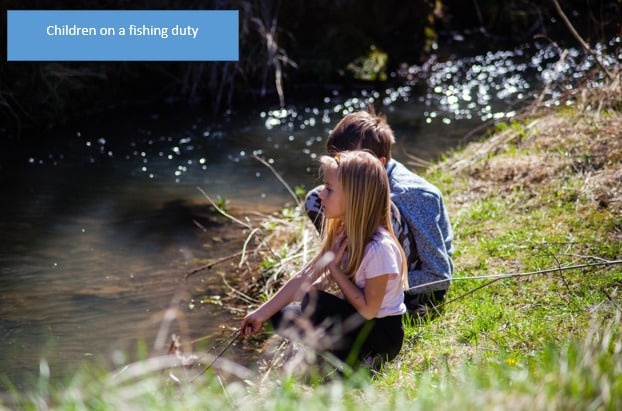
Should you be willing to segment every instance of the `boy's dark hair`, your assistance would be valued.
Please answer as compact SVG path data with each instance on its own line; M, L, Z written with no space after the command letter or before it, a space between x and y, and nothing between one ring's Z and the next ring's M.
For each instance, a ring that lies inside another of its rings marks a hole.
M330 155L334 155L342 151L348 151L360 149L367 149L374 153L378 158L385 157L387 161L391 159L391 149L394 142L394 135L384 116L377 115L373 112L361 111L355 112L347 115L336 125L330 133L326 142L327 151Z

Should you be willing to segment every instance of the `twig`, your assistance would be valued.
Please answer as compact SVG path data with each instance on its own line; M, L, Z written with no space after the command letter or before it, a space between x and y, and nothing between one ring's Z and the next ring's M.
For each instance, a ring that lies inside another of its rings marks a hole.
M253 228L248 224L230 215L225 211L216 205L216 204L209 196L204 190L199 187L196 188L208 199L208 200L216 210L217 211L224 216L241 225L249 229Z
M557 0L552 0L553 4L561 18L564 22L568 29L575 38L580 44L584 50L590 54L598 65L603 71L606 75L609 80L614 80L611 74L605 67L598 57L585 41L581 37L577 32L561 8Z
M297 204L299 203L299 199L294 192L287 183L277 171L266 161L262 158L255 154L252 154L254 158L259 161L271 170L278 180L283 184L290 194L294 199Z
M254 228L249 234L244 242L243 247L241 253L241 258L237 268L241 268L243 263L245 259L246 251L248 244L254 234L261 231L260 229L256 228Z
M248 250L243 250L239 252L226 256L207 264L192 270L185 275L185 280L192 275L205 270L210 270L213 266L227 261L238 257L242 255L246 252L250 253L259 251L264 247L259 247L254 249Z
M498 147L511 141L516 138L520 137L520 133L512 129L508 129L494 136L477 148L475 152L465 159L457 162L451 165L451 169L454 170L459 171L471 166L482 158L489 154ZM539 120L534 120L525 127L527 130L532 129L537 124Z
M226 400L231 409L236 409L236 408L233 403L232 403L226 387L223 382L220 376L221 375L217 375L217 379L222 389Z
M165 348L171 325L175 320L180 325L183 334L188 335L190 330L183 312L177 307L182 299L186 289L180 285L175 292L167 309L161 314L162 318L159 329L154 342L154 350L161 351Z
M224 284L235 294L240 295L241 299L246 301L246 302L255 304L258 303L258 300L254 299L251 297L243 293L232 286L228 283L224 275L221 276Z
M602 289L601 290L614 307L621 313L622 313L622 309L620 307L614 300L612 297L606 290Z
M437 309L469 295L499 280L507 278L531 276L535 275L551 273L598 266L606 266L622 264L622 260L606 260L601 262L570 266L547 269L523 273L506 274L466 277L461 277L450 279L441 280L409 288L407 291L410 291L419 288L427 287L431 285L462 280L492 279L492 280L467 292L452 299L435 306Z
M403 154L410 160L409 163L417 167L423 168L427 168L431 166L432 162L428 161L417 156L406 151L402 144L400 144L400 148Z
M554 79L557 75L562 69L562 66L566 59L568 54L568 50L564 50L561 55L554 68L553 73L548 80L535 103L532 106L532 113L535 113L537 108L539 107L542 102L544 98L546 93L550 90L551 85ZM556 44L557 49L558 48Z
M239 337L241 335L237 329L229 338L230 338L230 340L226 345L214 358L207 366L202 369L200 373L190 380L191 384L193 382L210 368L222 355Z
M574 295L574 294L570 288L570 286L568 282L561 269L562 268L562 264L561 263L556 255L552 253L547 253L554 259L558 266L559 273L563 283L567 290L570 295Z
M136 362L126 365L121 369L109 374L108 378L112 381L114 381L118 386L125 382L141 377L143 377L149 373L166 369L178 367L179 365L179 359L170 355L162 355L164 356L152 357L142 361Z
M481 289L486 287L500 280L505 277L501 277L492 280L466 292L450 300L441 302L441 303L432 307L438 312L440 308L444 306L454 302L470 295Z
M277 354L276 353L280 352L289 343L286 339L281 342L281 344L274 350L274 354L271 359L268 365L268 366L259 382L259 386L263 385L269 374L275 365L276 363L276 358Z
M583 259L591 259L603 262L603 263L607 263L610 261L601 257L589 255L585 255L572 253L569 253L565 254L559 254L561 255L565 255L573 257L577 257Z
M477 135L484 134L483 132L487 129L492 127L494 124L494 119L490 119L485 121L469 131L465 135L460 138L459 143L462 143L469 142L474 135Z

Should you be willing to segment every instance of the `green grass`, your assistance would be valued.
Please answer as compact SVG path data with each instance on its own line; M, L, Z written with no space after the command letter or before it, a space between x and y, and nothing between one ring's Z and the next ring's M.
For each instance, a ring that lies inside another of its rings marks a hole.
M362 370L348 377L325 383L282 375L275 371L271 375L239 370L223 377L210 370L194 382L189 382L190 370L166 367L139 371L133 378L115 378L113 373L97 367L81 370L63 387L54 387L41 375L35 392L14 394L3 402L14 409L103 410L134 409L164 410L179 409L292 410L493 410L622 410L622 265L565 268L622 258L621 202L605 177L621 172L620 162L601 160L597 169L584 161L590 147L597 147L590 132L598 121L599 138L619 139L620 113L583 113L567 109L539 120L537 130L514 123L497 131L509 137L483 156L474 155L472 147L453 153L427 172L426 177L443 188L455 231L455 278L440 316L423 320L407 320L405 344L399 357L375 375ZM254 266L272 281L290 271L296 255L306 255L305 217L293 210L262 224L263 245L270 243L273 251ZM570 149L559 124L578 132L571 137L570 148L580 146L585 150ZM521 276L481 278L501 274L526 273L549 269L554 271ZM460 160L475 158L467 168L451 167ZM614 193L603 203L601 193ZM547 161L565 152L562 160ZM617 153L608 146L607 153Z

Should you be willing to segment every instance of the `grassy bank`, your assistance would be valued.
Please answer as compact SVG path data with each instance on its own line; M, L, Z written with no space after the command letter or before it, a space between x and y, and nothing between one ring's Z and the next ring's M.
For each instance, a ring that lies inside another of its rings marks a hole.
M198 376L198 372L213 359L206 355L200 368L182 368L177 357L153 358L113 372L90 370L80 371L69 385L58 390L46 383L44 365L38 392L5 396L6 407L24 409L167 409L305 410L328 409L501 410L614 410L622 408L622 265L616 262L622 259L622 94L619 81L597 90L575 94L571 105L552 109L541 107L513 123L500 125L494 132L452 154L422 173L443 190L455 230L455 280L440 315L433 319L408 321L405 346L399 358L374 376L362 373L321 385L287 376L271 362L252 370L223 360ZM249 287L235 286L246 297L243 309L273 292L286 273L290 273L311 254L315 233L297 210L286 210L283 215L259 221L246 247L261 250L250 256L242 270Z

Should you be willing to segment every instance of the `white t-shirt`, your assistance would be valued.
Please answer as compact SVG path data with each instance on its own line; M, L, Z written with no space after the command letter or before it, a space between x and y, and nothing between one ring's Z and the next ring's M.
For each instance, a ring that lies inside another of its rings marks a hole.
M405 314L406 308L404 301L404 290L400 275L402 267L402 255L400 252L399 246L391 236L387 230L381 227L379 229L365 249L364 256L354 278L356 286L363 290L367 280L385 274L389 274L386 291L379 311L376 315L376 319L388 316Z

